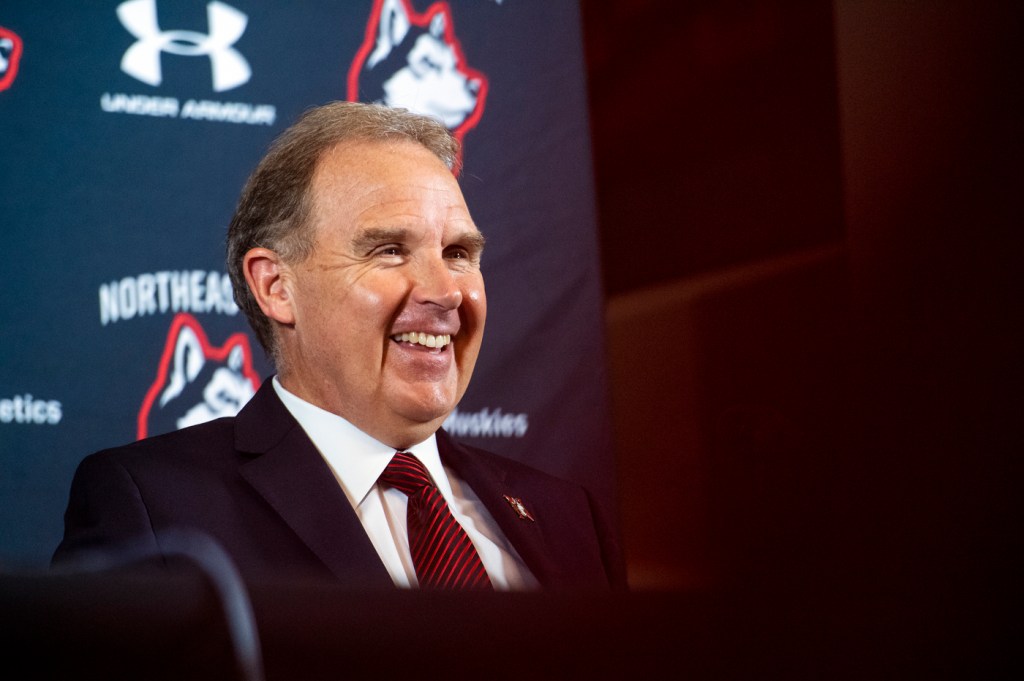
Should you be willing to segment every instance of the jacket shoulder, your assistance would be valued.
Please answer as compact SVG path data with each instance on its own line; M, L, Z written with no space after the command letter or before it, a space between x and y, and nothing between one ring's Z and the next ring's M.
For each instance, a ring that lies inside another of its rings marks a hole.
M234 451L234 417L225 417L178 430L149 437L129 443L100 450L85 457L79 467L87 467L91 465L118 463L130 467L134 464L150 462L177 461L190 464L198 460L209 461L211 454L219 451Z

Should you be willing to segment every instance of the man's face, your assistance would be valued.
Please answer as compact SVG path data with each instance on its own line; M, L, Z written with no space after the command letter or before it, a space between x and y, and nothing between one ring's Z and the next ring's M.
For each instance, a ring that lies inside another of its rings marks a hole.
M345 143L325 155L314 176L312 189L315 247L309 259L286 268L285 283L296 322L282 331L283 384L298 395L327 410L339 414L370 435L394 447L409 446L433 433L461 399L468 385L479 352L486 315L486 299L480 265L483 239L473 222L455 178L445 165L425 148L408 140L389 143Z

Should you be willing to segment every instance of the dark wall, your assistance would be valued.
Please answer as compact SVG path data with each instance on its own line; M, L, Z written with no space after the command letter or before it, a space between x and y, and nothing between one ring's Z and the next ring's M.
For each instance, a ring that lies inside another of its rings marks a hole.
M1021 11L1015 3L919 3L853 2L836 2L847 225L859 359L855 389L865 501L858 509L863 515L865 569L875 578L934 592L961 594L986 607L976 614L975 626L982 632L1003 613L1019 572L1022 451L1020 407L1022 328L1019 301L1023 217L1018 197L1022 183L1019 73Z
M832 553L836 519L832 503L822 504L823 481L841 475L842 459L834 454L844 415L846 355L846 267L832 9L829 3L750 0L743 2L584 2L603 275L608 304L609 359L621 508L632 583L639 587L695 588L789 577L798 563L801 577Z
M918 631L905 659L947 671L980 660L1005 661L1008 603L1021 592L1010 577L1020 573L1021 385L1020 253L1021 115L1018 77L1020 10L1012 3L893 3L882 0L793 3L759 2L584 2L605 287L609 297L610 360L624 523L634 585L692 588L783 585L844 591L878 607L893 627Z
M593 0L582 2L585 32L605 288L609 295L842 239L838 130L831 9L828 2L785 2L766 0L676 2L657 0L642 3Z

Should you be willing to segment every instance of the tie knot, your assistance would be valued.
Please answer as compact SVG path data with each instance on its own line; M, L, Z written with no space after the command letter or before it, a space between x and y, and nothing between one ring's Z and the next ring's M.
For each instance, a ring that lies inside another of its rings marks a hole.
M378 480L384 484L396 488L410 497L425 487L432 486L433 484L425 467L418 459L406 452L397 452Z

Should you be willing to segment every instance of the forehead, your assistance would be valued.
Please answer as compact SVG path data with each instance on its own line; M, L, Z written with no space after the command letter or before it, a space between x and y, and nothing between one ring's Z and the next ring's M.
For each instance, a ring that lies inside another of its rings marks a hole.
M345 142L327 151L320 161L314 174L311 187L314 214L321 225L354 228L362 224L383 221L440 224L454 221L472 224L469 212L456 179L444 163L431 152L416 142L404 140L371 142Z
M433 187L450 191L458 189L458 184L451 172L441 160L422 145L407 139L379 141L353 141L343 142L327 150L318 163L311 182L315 195L323 191L356 192L371 189L399 189L405 187Z

